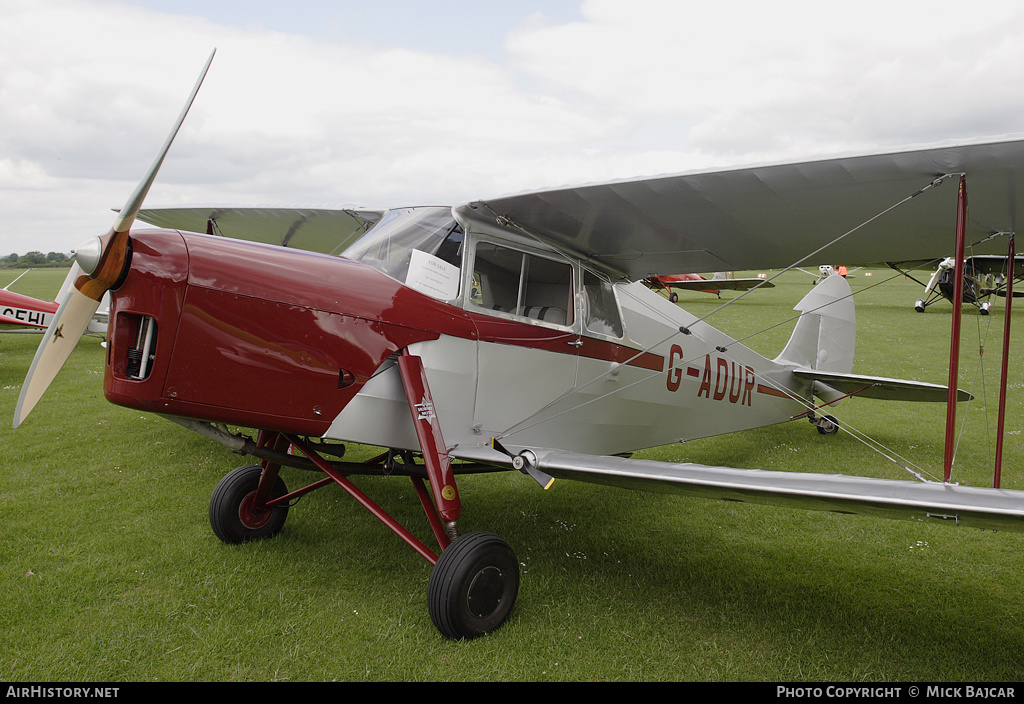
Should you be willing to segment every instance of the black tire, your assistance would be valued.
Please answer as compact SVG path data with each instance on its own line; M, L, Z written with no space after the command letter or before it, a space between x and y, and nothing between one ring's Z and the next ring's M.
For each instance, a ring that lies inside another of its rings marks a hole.
M818 422L817 427L818 433L825 435L836 434L839 429L839 424L837 419L833 416L829 415L824 415Z
M485 532L474 532L458 538L442 553L431 573L428 589L428 608L432 621L443 635L454 640L475 638L495 630L505 622L516 601L519 585L519 566L517 558L507 543L497 535Z
M257 465L249 465L236 468L222 478L212 494L209 509L209 519L214 532L224 543L235 544L271 537L280 531L287 517L288 508L285 504L266 511L257 512L251 511L248 502L258 486L263 467ZM277 477L270 498L277 498L288 493L283 479Z
M673 303L677 303L678 301L678 295L674 292L669 295L669 301Z

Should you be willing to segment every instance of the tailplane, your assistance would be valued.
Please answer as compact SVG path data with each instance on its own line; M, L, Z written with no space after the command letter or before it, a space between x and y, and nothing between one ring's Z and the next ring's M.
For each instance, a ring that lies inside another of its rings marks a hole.
M833 405L841 399L851 395L868 398L909 401L944 402L948 397L948 387L930 383L852 374L856 345L856 316L850 287L844 276L830 275L818 284L794 308L802 314L784 350L774 361L791 368L795 377L804 382L811 382L811 393L827 404ZM957 399L963 401L971 399L973 395L958 389Z

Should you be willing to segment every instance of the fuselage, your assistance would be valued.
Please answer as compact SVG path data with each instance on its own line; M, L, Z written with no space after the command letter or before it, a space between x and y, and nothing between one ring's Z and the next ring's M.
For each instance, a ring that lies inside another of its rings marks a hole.
M0 289L0 326L45 328L58 308L58 303L44 301L10 291Z
M419 448L394 356L404 349L421 357L448 447L484 445L494 436L514 446L553 447L595 454L610 454L784 421L803 410L798 398L809 396L784 366L765 359L637 283L621 282L533 241L495 233L463 231L447 208L395 210L342 258L209 236L161 230L132 232L132 267L113 297L104 391L111 402L158 413L404 449Z

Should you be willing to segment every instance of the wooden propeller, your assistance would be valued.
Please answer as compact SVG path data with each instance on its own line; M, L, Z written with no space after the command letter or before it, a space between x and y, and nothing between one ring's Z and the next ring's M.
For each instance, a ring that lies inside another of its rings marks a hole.
M211 53L192 91L172 129L152 164L119 213L110 232L83 244L76 252L76 262L68 276L73 282L50 323L37 350L22 387L15 411L13 427L17 428L29 414L57 374L86 330L104 294L114 286L122 276L130 261L130 230L170 147L180 128L205 78L216 52L215 48Z

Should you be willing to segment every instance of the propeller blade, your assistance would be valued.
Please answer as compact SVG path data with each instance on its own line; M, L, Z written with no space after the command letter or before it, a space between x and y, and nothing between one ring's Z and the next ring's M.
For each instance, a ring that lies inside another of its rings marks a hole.
M113 226L113 231L117 233L128 231L132 225L173 141L182 125L203 82L216 53L216 48L211 53L191 93L165 142L146 174L126 202Z
M110 232L85 244L76 251L76 264L69 273L61 292L67 291L39 346L22 387L15 411L13 427L17 428L29 414L62 367L85 332L103 297L120 279L130 258L129 232L165 158L205 78L216 52L215 48L211 53L187 101L153 162L120 211Z
M34 407L65 362L81 337L99 306L99 301L89 298L72 286L67 297L60 305L49 325L28 372L16 406L13 427L17 428Z
M554 478L538 469L534 464L535 457L533 453L528 450L516 455L504 447L496 438L492 438L490 443L492 448L508 456L512 461L513 468L531 477L545 490L549 489L554 482Z

